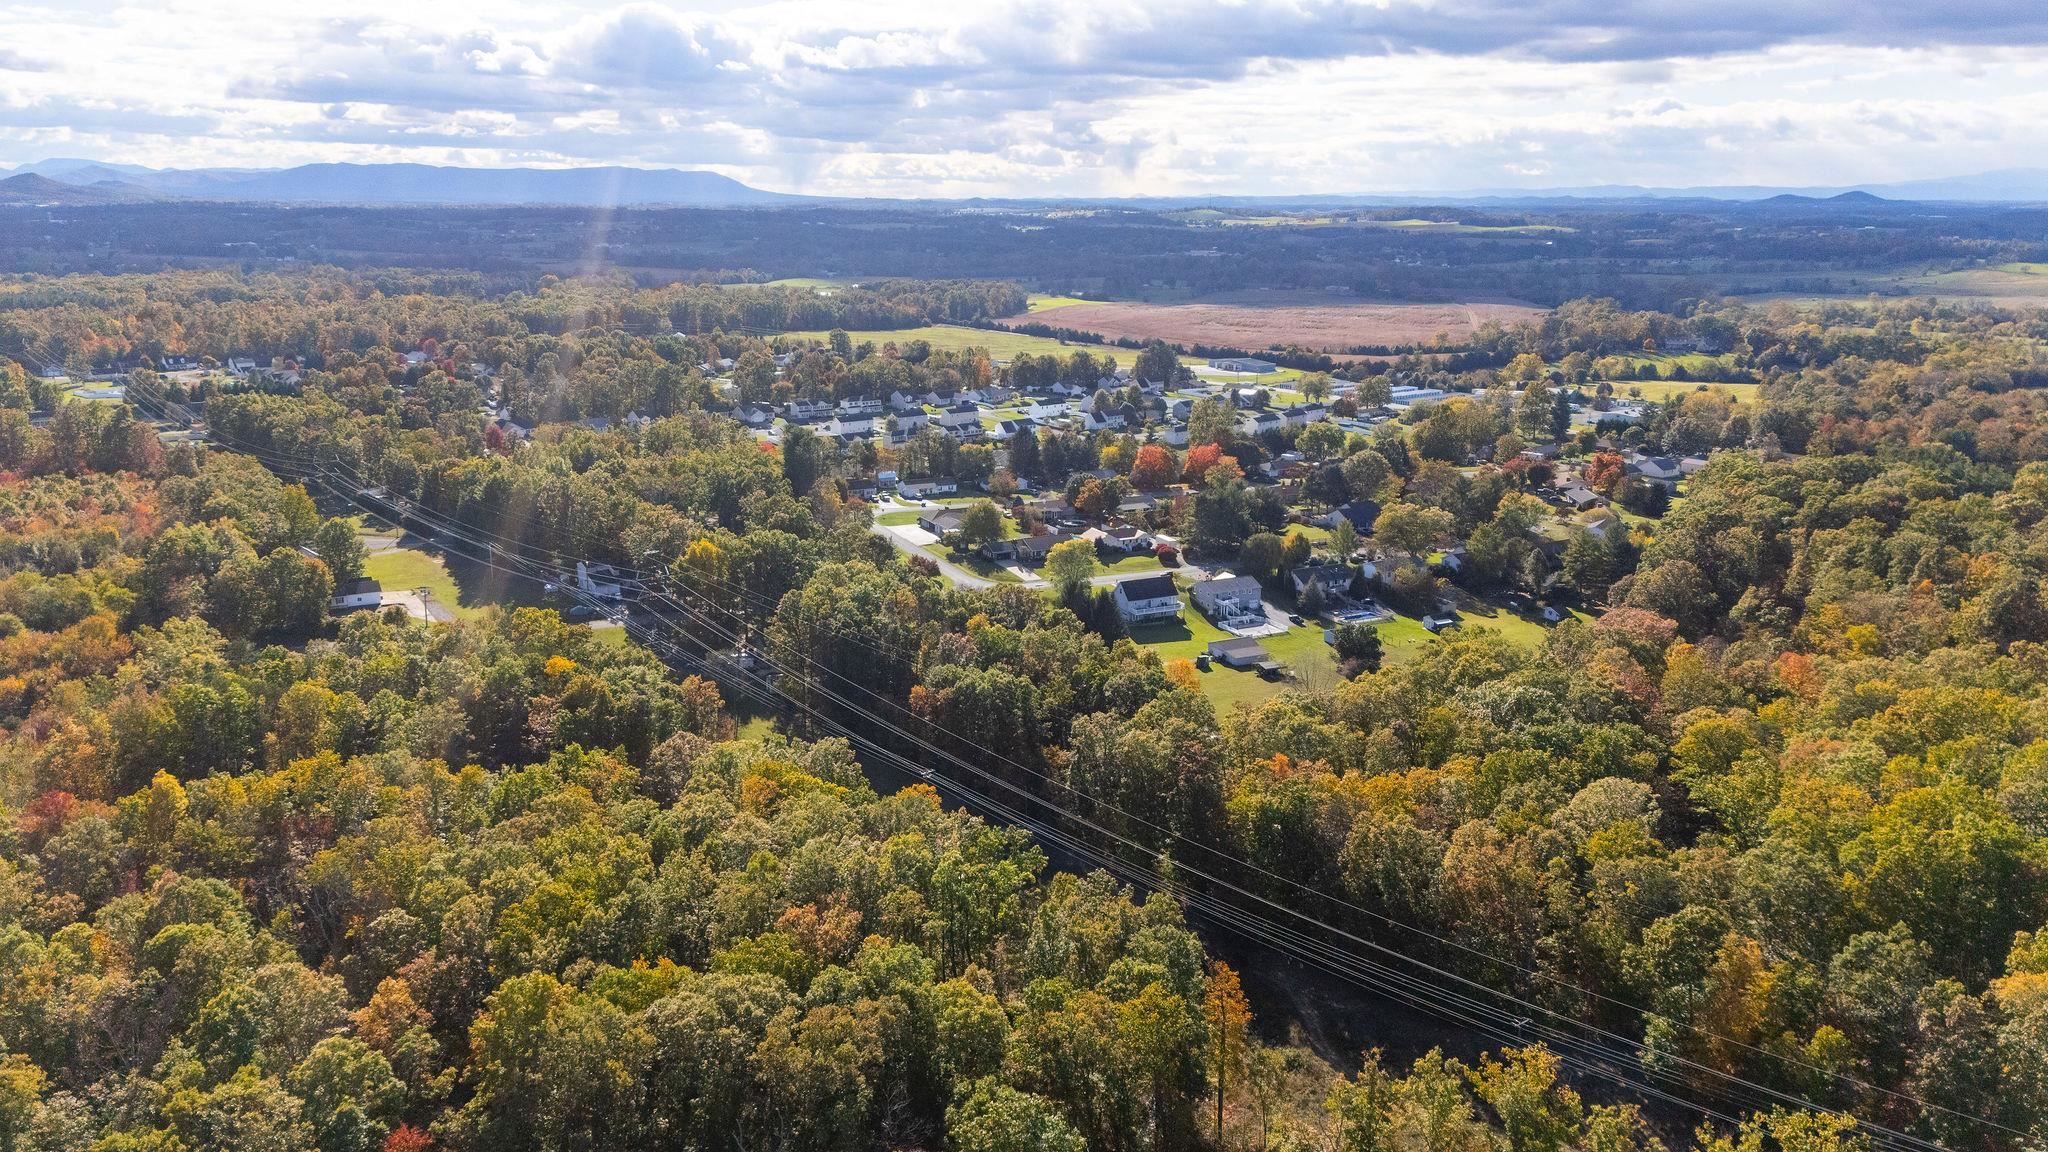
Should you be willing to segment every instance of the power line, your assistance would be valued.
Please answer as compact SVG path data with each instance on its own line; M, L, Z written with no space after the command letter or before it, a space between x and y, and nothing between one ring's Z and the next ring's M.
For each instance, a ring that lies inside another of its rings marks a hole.
M978 775L1001 788L1017 792L1031 801L1051 808L1062 815L1083 825L1100 834L1116 840L1128 847L1147 852L1152 850L1114 832L1079 814L1064 809L1040 796L1024 792L1011 783L972 765L952 754L926 741L882 718L871 711L864 709L829 689L822 689L813 682L804 679L806 686L845 708L850 712L892 731L897 735L908 738L915 744ZM1436 967L1387 947L1351 934L1326 923L1285 907L1257 894L1217 877L1189 868L1190 872L1203 878L1261 903L1302 919L1323 929L1337 934L1365 947L1385 952L1403 961L1426 969L1437 977L1447 979L1468 987L1477 992L1501 998L1518 1006L1525 1007L1546 1015L1555 1017L1568 1023L1577 1023L1544 1006L1535 1004L1459 975ZM1189 840L1174 833L1174 836L1191 846L1290 884L1296 887L1338 904L1350 907L1359 912L1377 919L1393 927L1398 927L1485 959L1514 967L1511 963L1456 943L1404 924L1391 918L1348 903L1319 890L1307 887L1272 873L1255 865L1210 846ZM976 744L944 729L938 729L971 748L975 748L996 759L1005 761L1056 787L1060 787L1071 792L1079 798L1098 805L1107 810L1115 812L1137 822L1156 829L1157 826L1122 812L1113 805L1098 800L1067 783L1054 780L1045 774ZM1732 1086L1741 1086L1755 1090L1779 1101L1797 1106L1838 1114L1796 1096L1725 1073L1707 1066L1697 1064L1682 1057L1677 1057L1677 1062L1688 1065L1701 1072L1728 1082ZM471 530L428 510L415 509L415 513L421 519L430 523L440 522L445 525L445 530L475 547L480 547L492 554L497 554L495 545L477 540L474 536L464 534ZM1984 1119L1957 1112L1937 1105L1932 1105L1901 1093L1894 1093L1881 1089L1873 1089L1891 1097L1917 1104L1924 1108L1938 1111L2009 1132L2013 1130ZM722 635L736 644L740 643L737 637L716 629L707 618L663 593L657 598L683 613L701 626L714 629L716 634ZM1907 1146L1919 1147L1928 1143L1908 1134L1898 1132L1865 1122L1874 1132L1882 1132L1892 1139L1905 1142ZM826 672L853 685L868 695L881 700L900 711L908 712L898 703L879 696L863 685L860 685L833 669L825 668ZM1596 1034L1642 1051L1640 1043L1614 1032L1596 1027L1591 1030ZM1160 887L1164 890L1177 890L1184 895L1187 891L1183 886L1169 885L1155 874L1148 871L1145 874L1153 885ZM792 705L801 708L812 715L823 719L822 715L810 706L794 699L785 692L779 694ZM335 461L332 466L338 472L359 484L361 479ZM1552 1034L1559 1043L1586 1043L1583 1041L1572 1041L1566 1036L1551 1029L1544 1029ZM487 529L476 529L476 533L488 539L506 540ZM317 467L325 467L319 462L298 456L297 462ZM1216 909L1213 898L1204 895L1201 906ZM786 676L792 675L788 670L769 661L770 666L776 668L779 673ZM512 574L538 579L531 571L513 571ZM1609 997L1601 997L1612 1003L1626 1007L1634 1007ZM1256 922L1263 925L1269 932L1274 926L1259 917ZM1037 822L1027 822L1024 826L1033 828L1034 831L1041 831ZM738 589L744 596L756 596L757 601L761 599L749 590ZM1058 842L1076 842L1062 833ZM638 627L642 635L648 634L650 630L643 624ZM1524 1019L1520 1021L1521 1030L1527 1031L1528 1021ZM506 541L517 547L524 548L528 546L515 541ZM724 582L698 574L692 574L698 577L711 580L717 583ZM1245 916L1243 912L1234 910L1229 914L1239 917ZM1845 1081L1862 1084L1852 1078L1842 1077ZM1711 1037L1713 1035L1694 1028L1694 1031ZM903 758L893 752L888 754L899 760ZM925 769L919 774L928 776L929 769ZM936 727L928 722L919 718L921 723ZM949 780L949 786L957 786L957 782ZM880 745L874 745L868 741L862 741L879 749ZM559 559L562 553L552 553ZM1104 858L1099 853L1093 858ZM1534 975L1548 976L1540 973L1530 973ZM499 567L496 563L491 563L492 567ZM807 663L815 663L804 657ZM1655 1016L1645 1012L1645 1016ZM226 438L233 444L232 438ZM911 763L905 759L903 763ZM513 570L499 568L505 571ZM1530 970L1518 969L1526 972ZM1607 1054L1603 1048L1603 1054Z

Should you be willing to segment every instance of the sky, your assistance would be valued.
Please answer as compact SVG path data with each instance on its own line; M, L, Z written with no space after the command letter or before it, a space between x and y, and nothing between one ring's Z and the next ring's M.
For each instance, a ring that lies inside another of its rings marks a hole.
M1951 176L2035 164L2048 153L2048 0L1101 0L667 4L513 0L162 0L141 6L97 0L0 1L0 165L69 156L161 167L273 167L321 161L399 161L477 166L612 164L710 169L766 189L833 196L1110 196L1414 192L1598 185L1835 185Z

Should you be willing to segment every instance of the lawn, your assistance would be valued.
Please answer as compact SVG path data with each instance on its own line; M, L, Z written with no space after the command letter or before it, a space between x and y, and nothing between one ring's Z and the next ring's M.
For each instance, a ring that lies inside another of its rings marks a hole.
M922 513L911 510L885 513L878 515L875 520L876 524L887 527L915 525Z
M949 562L982 578L1001 583L1020 583L1019 578L1015 574L977 554L963 555L956 554L942 544L921 545L919 550L937 559Z
M1155 572L1165 568L1155 554L1149 551L1125 555L1098 552L1098 571L1107 574L1120 574Z
M1217 663L1200 675L1204 692L1218 709L1227 712L1240 703L1257 703L1291 689L1322 690L1337 684L1338 668L1334 650L1323 638L1324 625L1313 621L1259 641L1273 658L1295 672L1292 680L1268 681L1254 672L1234 670ZM1192 607L1183 593L1183 619L1177 623L1144 625L1130 630L1131 640L1156 652L1163 661L1194 658L1205 651L1209 642L1230 638ZM1477 600L1461 597L1460 612L1463 627L1494 629L1515 643L1533 647L1543 643L1547 626ZM1377 625L1385 666L1396 666L1415 659L1437 639L1417 618L1399 615Z
M460 618L472 618L481 614L483 607L475 602L465 604L456 580L440 557L412 548L396 547L369 553L365 561L364 574L376 580L384 587L399 590L425 588L436 602Z

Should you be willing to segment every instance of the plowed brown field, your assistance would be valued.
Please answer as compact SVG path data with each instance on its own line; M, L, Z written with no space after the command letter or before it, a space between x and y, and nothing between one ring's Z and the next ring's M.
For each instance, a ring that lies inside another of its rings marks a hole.
M1545 310L1515 302L1423 303L1349 301L1323 293L1261 293L1211 297L1189 303L1089 302L1060 306L1011 319L1098 333L1107 338L1159 339L1188 346L1201 345L1255 350L1277 345L1336 351L1364 345L1396 346L1426 343L1442 332L1455 342L1489 319L1508 324L1541 317Z

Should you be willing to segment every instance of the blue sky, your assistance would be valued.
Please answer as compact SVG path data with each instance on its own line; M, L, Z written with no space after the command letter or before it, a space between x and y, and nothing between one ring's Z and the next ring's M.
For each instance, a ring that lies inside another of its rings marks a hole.
M1096 195L1411 191L1597 184L1840 184L1954 175L2037 163L2048 143L2048 4L2037 0L1453 0L1162 2L1151 0L721 4L180 0L143 6L92 0L23 5L0 0L0 164L71 155L160 166L271 166L327 160L394 160L475 165L608 163L709 168L763 187L811 193L895 195Z

